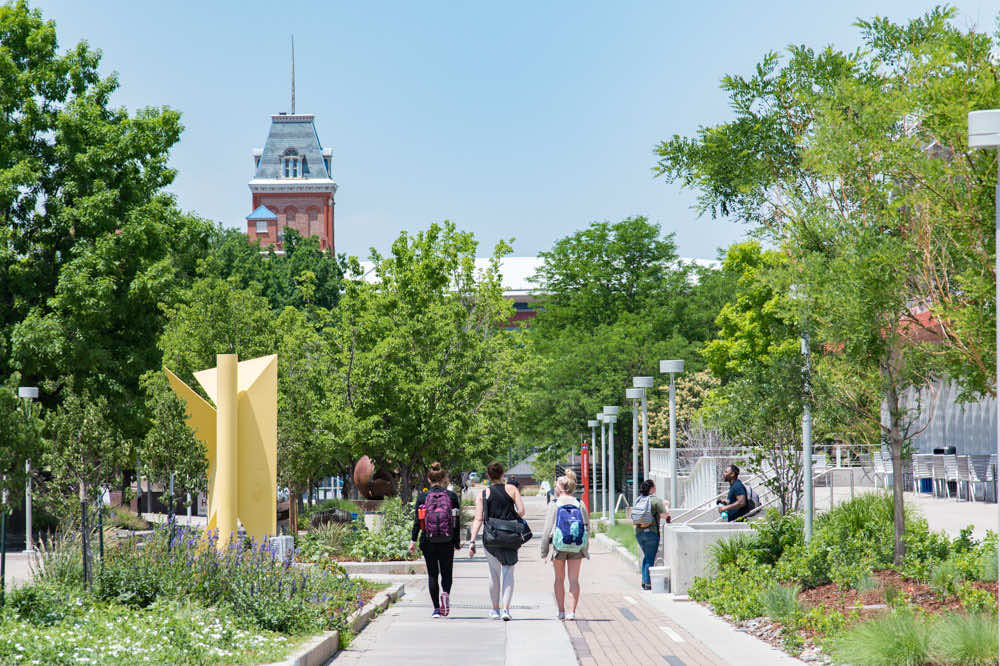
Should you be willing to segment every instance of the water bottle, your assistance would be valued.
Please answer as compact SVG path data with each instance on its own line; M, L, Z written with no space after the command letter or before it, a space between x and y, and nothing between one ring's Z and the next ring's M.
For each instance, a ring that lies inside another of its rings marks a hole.
M728 522L728 512L722 512L720 515L722 521L724 522Z

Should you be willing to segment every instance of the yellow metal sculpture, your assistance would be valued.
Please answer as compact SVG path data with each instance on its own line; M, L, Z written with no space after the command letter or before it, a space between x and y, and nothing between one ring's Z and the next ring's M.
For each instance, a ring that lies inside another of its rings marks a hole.
M231 535L237 531L237 518L249 535L261 539L276 534L277 364L277 355L238 362L236 354L218 354L217 367L193 374L215 404L215 408L169 370L164 368L174 392L185 401L189 414L187 423L206 446L208 461L208 530L217 529L219 533L218 548L226 548Z

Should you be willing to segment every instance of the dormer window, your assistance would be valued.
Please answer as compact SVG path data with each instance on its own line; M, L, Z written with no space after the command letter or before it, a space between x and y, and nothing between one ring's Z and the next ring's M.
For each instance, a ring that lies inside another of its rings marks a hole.
M283 154L281 160L281 173L283 178L299 178L304 176L304 170L303 157L299 156L294 148L287 148Z

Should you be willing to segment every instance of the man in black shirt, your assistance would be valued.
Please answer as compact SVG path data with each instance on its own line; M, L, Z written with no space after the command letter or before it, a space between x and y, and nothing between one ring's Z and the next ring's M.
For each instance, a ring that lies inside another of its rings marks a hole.
M717 508L720 514L726 514L726 519L730 522L737 520L746 514L749 510L747 495L747 491L744 485L738 478L740 471L736 465L730 465L725 469L723 478L730 484L730 488L727 503L720 502Z

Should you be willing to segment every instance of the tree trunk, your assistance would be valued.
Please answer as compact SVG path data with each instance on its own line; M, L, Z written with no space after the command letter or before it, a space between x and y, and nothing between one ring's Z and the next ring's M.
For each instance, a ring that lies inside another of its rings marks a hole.
M298 525L298 497L299 493L296 488L289 486L289 534L297 537Z
M308 490L308 502L310 507L315 507L314 490L314 485L311 478L307 480Z
M891 385L887 393L887 403L890 421L888 438L892 464L893 480L893 508L894 542L893 561L896 566L901 565L905 550L904 536L905 532L905 523L903 493L903 462L902 458L904 440L900 425L899 396L895 386Z

